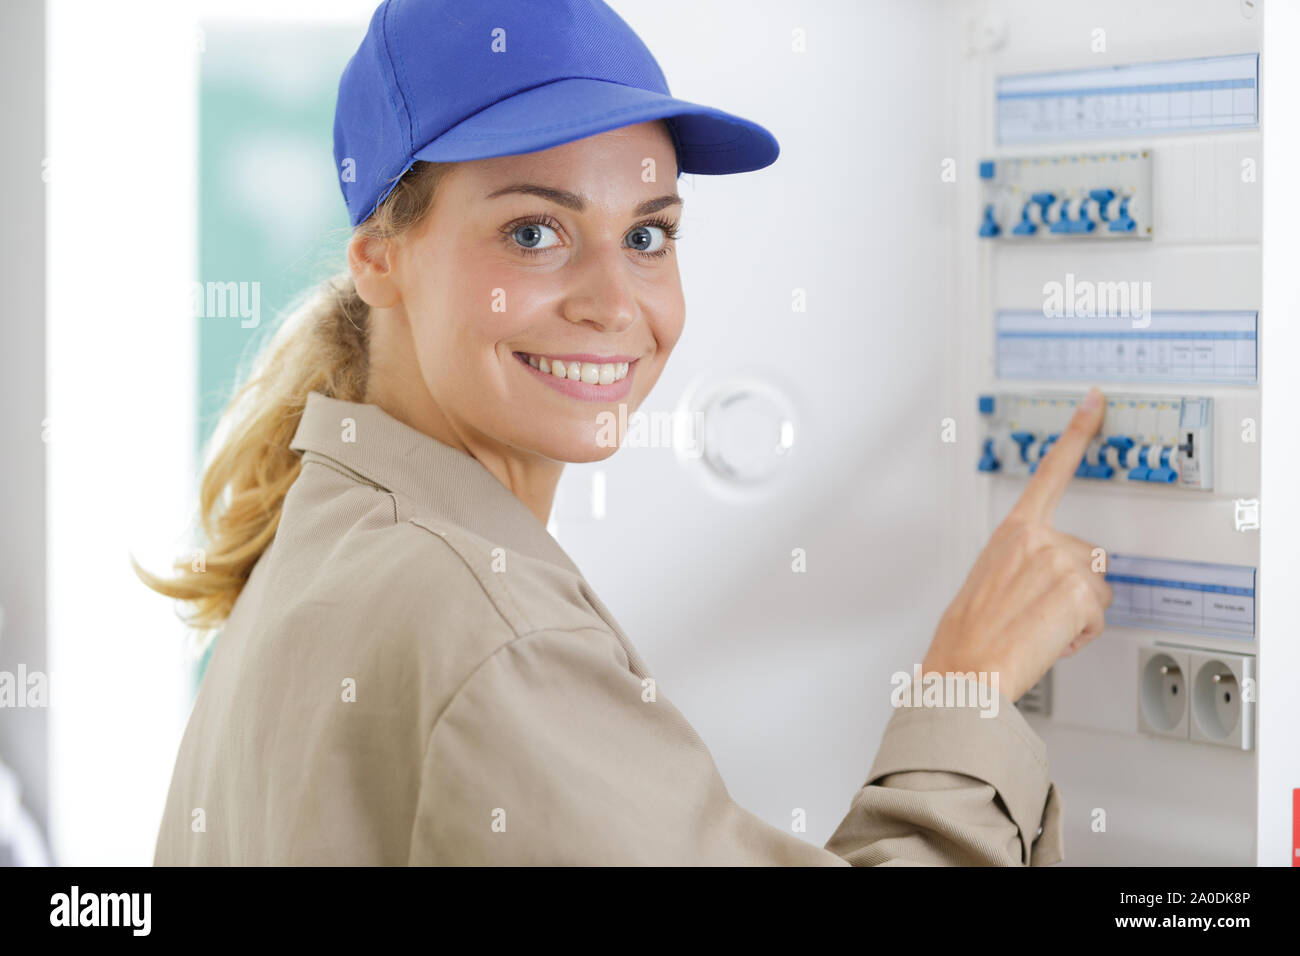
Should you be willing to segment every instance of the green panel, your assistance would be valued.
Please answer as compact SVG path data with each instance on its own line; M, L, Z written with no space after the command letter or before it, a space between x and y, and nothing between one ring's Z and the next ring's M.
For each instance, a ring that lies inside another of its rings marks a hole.
M199 276L206 294L209 283L239 283L245 304L252 306L252 283L258 283L260 315L246 319L205 308L199 318L198 431L200 447L213 430L242 367L273 328L279 313L302 291L344 264L343 253L350 230L333 160L333 113L340 74L363 34L365 26L276 26L222 23L205 27L200 79Z

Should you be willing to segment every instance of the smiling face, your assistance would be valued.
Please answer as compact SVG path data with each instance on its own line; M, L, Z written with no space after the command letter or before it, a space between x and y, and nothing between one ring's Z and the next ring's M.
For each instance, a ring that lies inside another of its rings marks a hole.
M630 416L654 385L683 329L685 308L673 237L682 210L675 186L676 162L672 139L661 121L620 128L540 152L461 163L441 183L431 212L420 225L397 240L392 253L390 278L396 307L404 313L424 397L406 397L403 403L432 402L438 419L470 449L530 454L561 462L600 461L616 449L600 442L602 411L618 420L620 403ZM647 158L654 161L657 182L642 181ZM398 380L387 387L409 389L415 383Z

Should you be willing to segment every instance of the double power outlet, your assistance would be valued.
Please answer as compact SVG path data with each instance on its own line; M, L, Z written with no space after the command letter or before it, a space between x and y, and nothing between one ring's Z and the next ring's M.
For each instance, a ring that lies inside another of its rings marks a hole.
M1256 691L1256 662L1253 656L1156 643L1139 649L1138 727L1145 733L1246 750L1253 749Z

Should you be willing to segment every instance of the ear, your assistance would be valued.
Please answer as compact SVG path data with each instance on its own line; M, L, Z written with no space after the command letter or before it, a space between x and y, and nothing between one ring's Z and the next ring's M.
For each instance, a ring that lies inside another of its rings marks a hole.
M401 299L399 290L393 276L394 250L389 240L356 233L347 245L347 260L360 298L373 308L387 308L396 305Z

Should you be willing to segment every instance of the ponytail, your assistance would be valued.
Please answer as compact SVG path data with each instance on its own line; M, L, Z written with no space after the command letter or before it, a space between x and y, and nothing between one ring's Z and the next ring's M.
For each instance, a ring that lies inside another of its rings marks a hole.
M368 385L370 308L359 296L352 275L346 270L325 280L301 307L290 313L257 357L248 379L236 389L213 434L200 486L198 513L202 544L192 557L175 561L176 577L164 578L148 573L131 557L136 575L152 590L193 607L185 622L199 631L214 632L224 624L256 563L276 535L285 496L301 471L301 455L290 448L310 391L346 401L364 402ZM355 232L383 239L397 236L421 221L431 208L439 184L454 164L416 162L374 213Z

